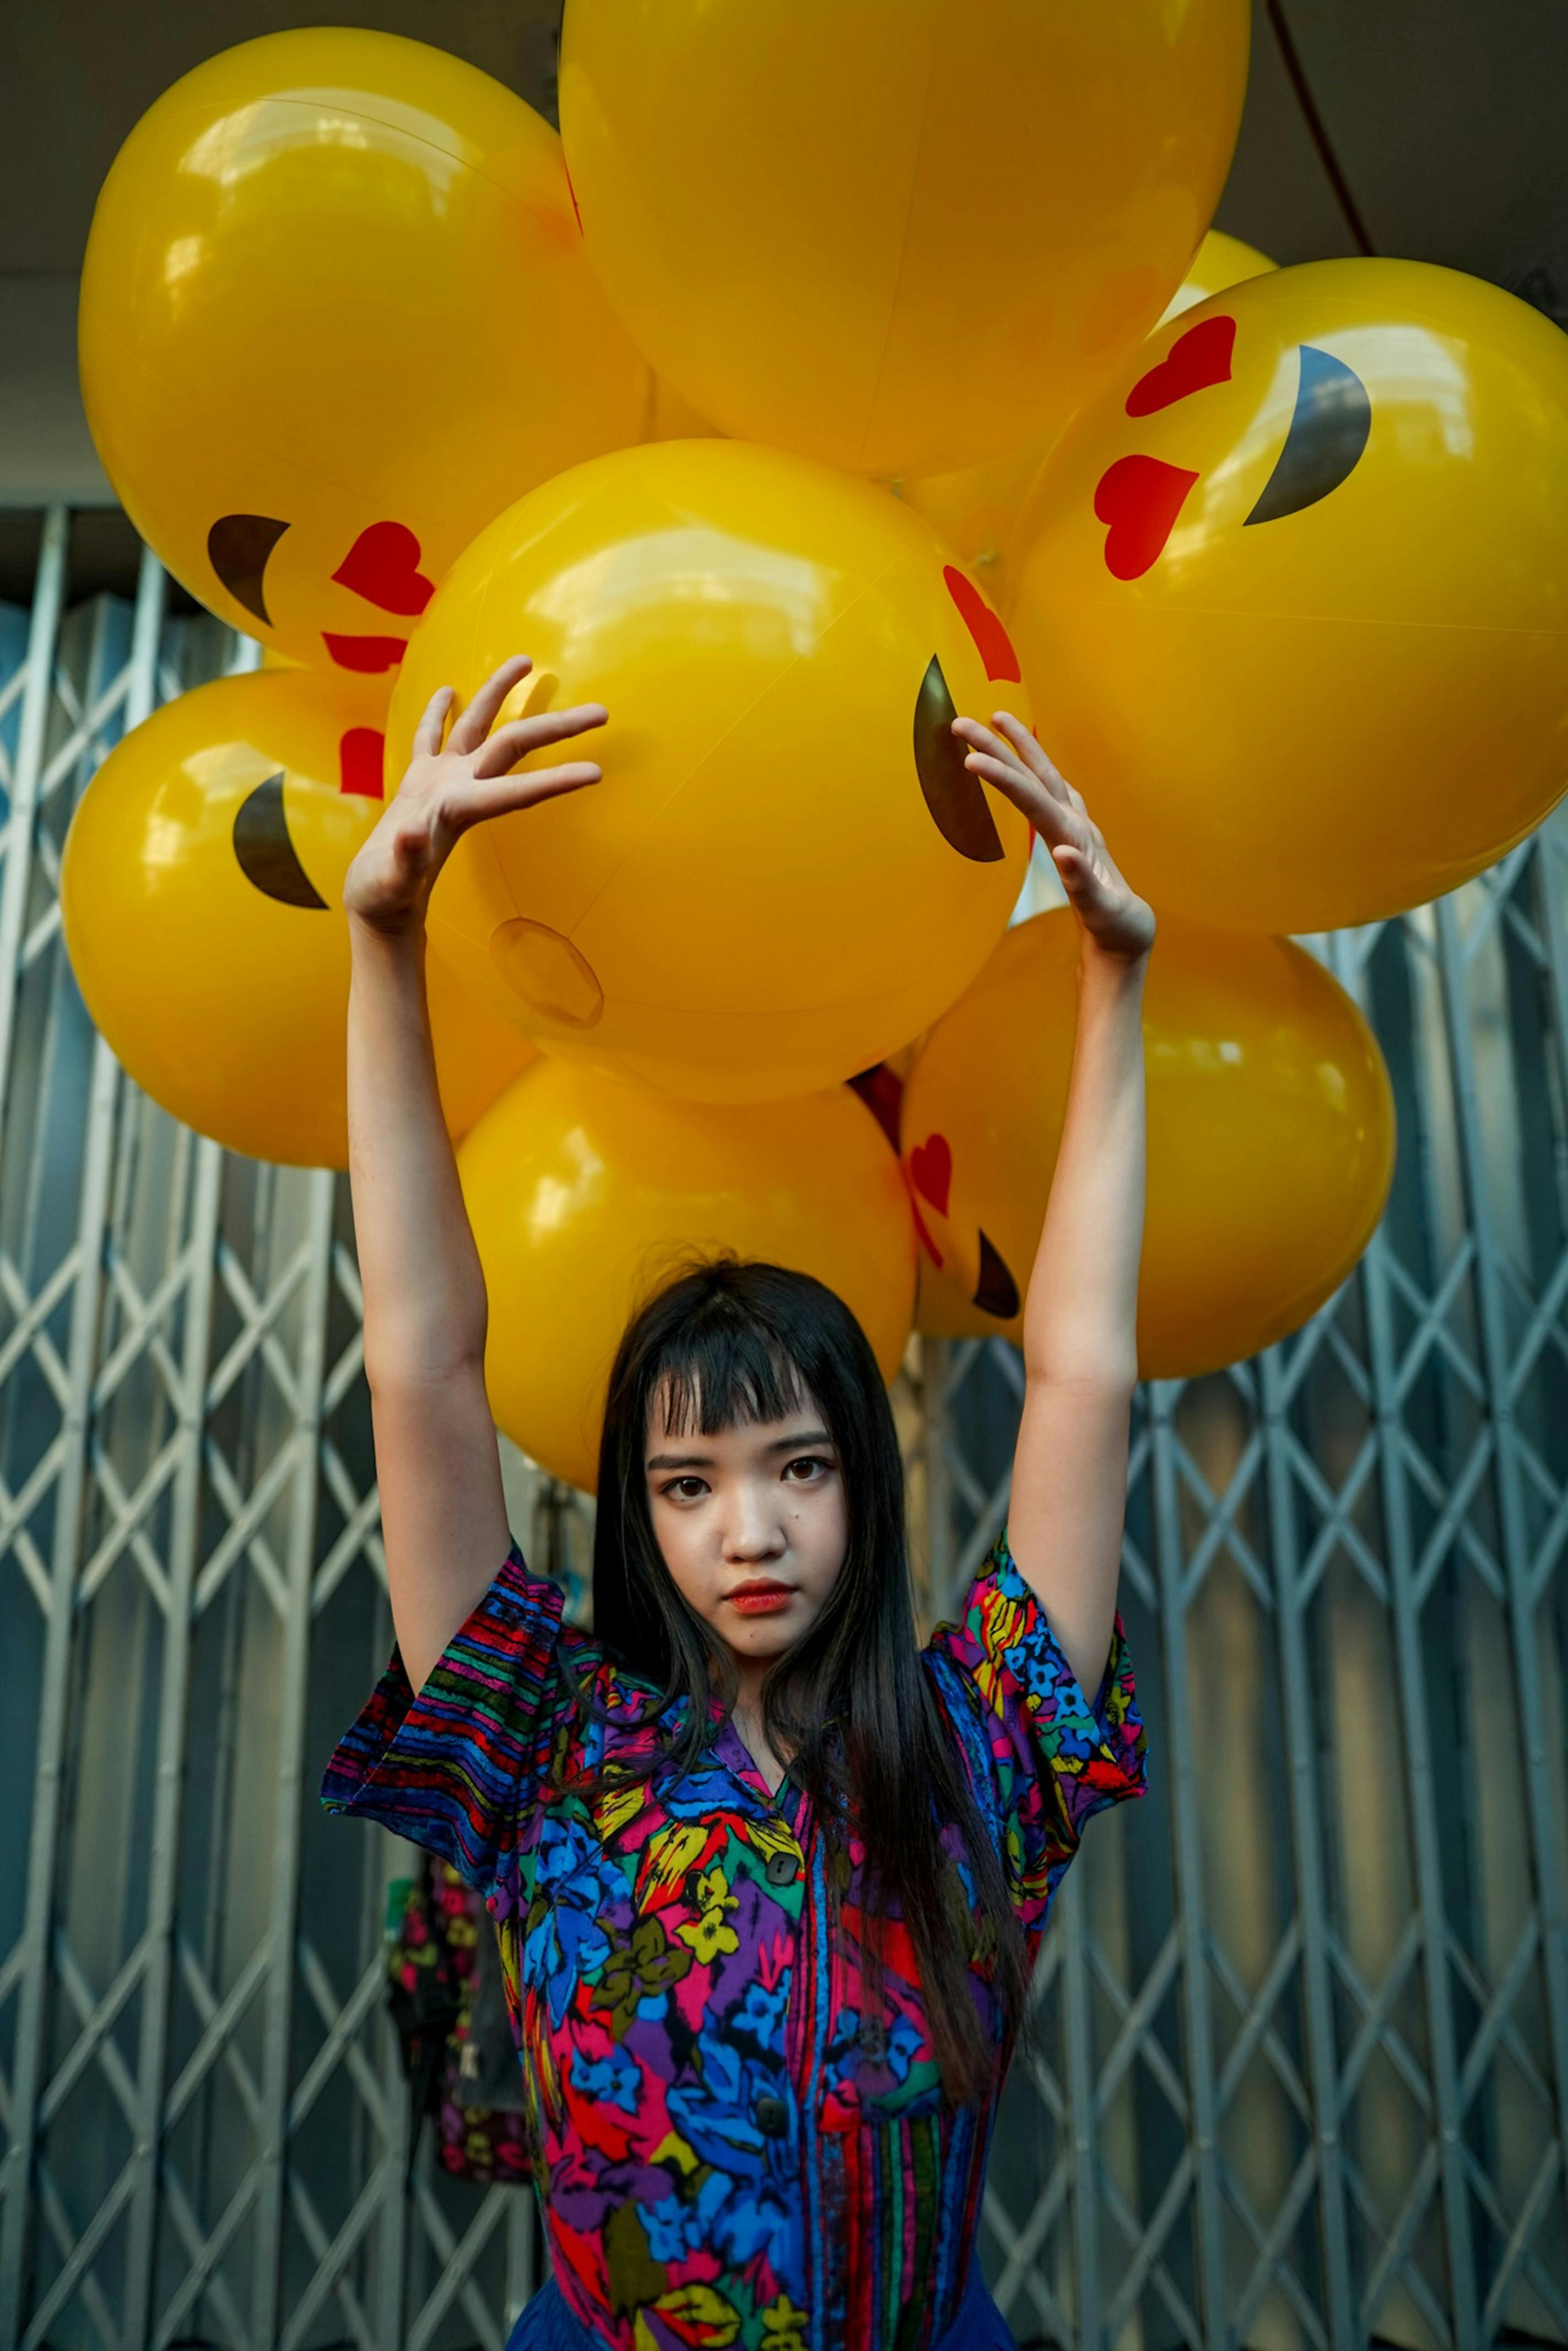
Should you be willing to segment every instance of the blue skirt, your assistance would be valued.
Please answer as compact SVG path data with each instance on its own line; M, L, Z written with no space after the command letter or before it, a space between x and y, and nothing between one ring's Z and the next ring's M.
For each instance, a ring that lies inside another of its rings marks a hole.
M505 2351L601 2351L601 2341L570 2312L552 2278L527 2304L508 2339ZM972 2265L962 2303L954 2322L932 2351L1017 2351L1015 2339L987 2289L977 2262ZM872 2351L870 2346L845 2346L843 2351Z

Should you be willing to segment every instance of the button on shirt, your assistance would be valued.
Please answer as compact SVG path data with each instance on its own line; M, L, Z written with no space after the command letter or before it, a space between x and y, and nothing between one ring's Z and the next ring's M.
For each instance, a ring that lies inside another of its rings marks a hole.
M943 2099L906 1929L888 1922L882 2010L869 2014L860 1971L860 1845L851 1837L849 1882L834 1920L824 1846L805 1792L787 1775L775 1797L716 1700L714 1743L689 1771L659 1761L649 1779L585 1799L573 1779L654 1757L682 1719L679 1700L661 1718L651 1684L610 1664L591 1637L561 1623L561 1591L528 1572L517 1547L415 1698L398 1651L329 1763L321 1795L329 1809L373 1819L445 1858L485 1895L498 1933L507 1999L529 2097L530 2130L558 2286L582 2324L622 2351L703 2341L747 2351L926 2351L955 2315L969 2268L995 2105L956 2110ZM1119 1618L1100 1698L1090 1705L1002 1537L955 1624L941 1625L922 1655L944 1719L998 1852L1032 1957L1055 1890L1092 1812L1144 1788L1143 1736ZM971 1987L997 2045L997 2091L1009 2053L991 1988L977 1968ZM563 1656L608 1720L583 1724L561 1666ZM960 1835L941 1836L971 1896Z

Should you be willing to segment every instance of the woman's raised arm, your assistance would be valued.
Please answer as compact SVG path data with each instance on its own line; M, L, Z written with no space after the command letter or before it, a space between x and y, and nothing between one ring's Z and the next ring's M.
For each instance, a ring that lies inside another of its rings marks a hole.
M456 838L476 821L598 782L600 768L587 761L508 773L520 758L605 723L599 705L521 719L490 731L505 698L531 665L520 655L495 673L442 738L454 697L445 690L426 709L402 786L350 867L343 888L353 953L348 1029L348 1104L350 1183L364 1309L364 1343L392 1610L402 1661L416 1691L494 1578L507 1550L507 1526L496 1436L484 1384L486 1294L437 1093L424 987L425 912L432 887Z
M970 747L965 764L1019 806L1049 847L1080 926L1078 1019L1068 1109L1024 1313L1025 1398L1013 1468L1009 1529L1014 1562L1040 1601L1078 1680L1092 1700L1108 1660L1120 1562L1132 1392L1136 1382L1135 1311L1144 1217L1145 1136L1142 996L1155 918L1121 877L1082 802L1019 720L998 712L993 730L964 718L954 730Z

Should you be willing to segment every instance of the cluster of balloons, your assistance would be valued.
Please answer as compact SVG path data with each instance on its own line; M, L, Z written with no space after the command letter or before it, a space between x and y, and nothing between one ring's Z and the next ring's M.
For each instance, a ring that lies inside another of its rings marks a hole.
M800 0L786 12L736 0L569 0L560 65L561 136L488 78L420 43L338 28L270 35L215 57L167 91L131 134L101 191L82 279L81 379L97 444L127 511L177 579L276 664L183 695L120 744L84 795L65 852L65 935L89 1006L131 1073L190 1123L242 1151L303 1164L344 1164L345 866L401 775L413 723L438 684L465 698L505 655L534 657L515 709L601 699L603 784L467 835L432 901L431 1013L443 1098L491 1297L490 1393L502 1426L552 1471L591 1486L604 1377L626 1313L673 1265L723 1246L804 1267L842 1291L891 1374L911 1327L1015 1333L1063 1113L1072 1031L1074 922L1062 912L1008 929L1031 846L1018 814L965 768L948 722L1004 705L1040 728L1163 921L1149 992L1150 1202L1138 1343L1147 1373L1213 1369L1296 1327L1343 1277L1381 1211L1394 1144L1389 1087L1373 1040L1342 990L1283 935L1391 914L1473 873L1538 821L1561 791L1568 726L1568 341L1520 302L1448 271L1369 260L1286 269L1207 228L1229 162L1246 74L1247 1Z

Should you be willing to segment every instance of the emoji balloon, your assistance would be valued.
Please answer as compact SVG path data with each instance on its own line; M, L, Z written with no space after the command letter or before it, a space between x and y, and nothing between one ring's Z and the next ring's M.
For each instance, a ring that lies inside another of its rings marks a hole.
M477 827L460 841L431 901L432 935L466 983L550 1050L687 1098L741 1101L810 1092L853 1074L917 1034L967 987L1005 927L1026 867L1029 827L1018 811L969 774L949 726L956 710L988 710L1003 692L1027 719L1018 666L1001 623L925 523L874 487L784 453L717 439L648 445L600 459L538 490L485 531L455 566L412 642L391 707L388 744L395 773L431 694L450 684L462 702L514 651L535 660L514 708L603 702L610 724L586 746L604 767L601 784Z
M1320 964L1292 942L1218 931L1164 919L1148 968L1145 1011L1148 1120L1147 1218L1138 1295L1137 1356L1143 1377L1197 1375L1249 1355L1300 1326L1339 1286L1359 1258L1380 1216L1392 1174L1395 1133L1391 1089L1375 1040L1351 999ZM902 1127L906 1166L927 1253L942 1276L929 1303L945 1326L1021 1338L1021 1312L1063 1126L1074 1038L1079 927L1070 911L1055 909L1012 928L973 987L930 1033L904 1090Z
M502 85L437 48L375 31L324 28L273 33L213 57L167 89L130 134L100 192L85 256L80 308L80 370L89 420L107 472L137 528L191 592L226 621L300 660L383 677L394 665L434 582L480 527L530 486L589 455L639 439L650 394L648 371L612 314L584 256L557 134Z
M546 1057L497 1101L460 1147L457 1167L489 1294L486 1385L497 1423L537 1462L577 1487L593 1489L607 1375L623 1327L643 1299L692 1260L725 1251L810 1272L839 1294L858 1317L886 1379L896 1370L908 1332L915 1285L915 1238L899 1165L871 1114L848 1089L743 1110L669 1101Z
M899 495L933 525L976 576L1000 611L1008 609L1011 584L1008 563L1009 546L1026 496L1068 421L1064 416L1050 431L984 464L952 474L908 479L894 486ZM1255 248L1219 232L1209 231L1160 323L1227 287L1277 266Z
M1042 6L1035 0L800 0L787 8L745 0L669 0L629 9L624 0L573 0L565 16L559 85L563 138L590 256L621 316L654 367L719 429L881 476L942 473L1001 453L1068 413L1155 322L1197 246L1223 185L1239 122L1249 48L1246 0L1103 0Z
M1449 890L1521 839L1552 807L1568 778L1568 338L1511 295L1424 264L1354 259L1273 271L1215 297L1161 329L1113 392L1077 421L1037 481L1019 528L1009 621L1036 702L1051 710L1051 752L1087 799L1130 881L1161 910L1264 932L1310 932L1383 916Z
M302 1165L346 1165L345 1036L350 951L340 894L347 865L381 813L382 693L322 674L282 671L231 677L198 687L155 712L116 747L90 782L68 832L61 878L62 923L71 963L90 1014L131 1076L171 1113L233 1151ZM470 998L434 957L426 974L439 1084L449 1131L458 1136L535 1056L525 1039Z

